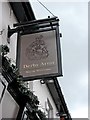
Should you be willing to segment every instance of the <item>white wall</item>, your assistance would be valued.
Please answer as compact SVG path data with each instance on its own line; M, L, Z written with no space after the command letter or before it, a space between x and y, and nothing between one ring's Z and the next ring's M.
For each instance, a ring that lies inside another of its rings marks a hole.
M6 91L3 98L2 103L2 118L16 118L19 110L19 106L18 105L12 97L8 92L7 89Z
M41 80L37 80L33 82L33 88L34 94L36 94L37 95L41 105L40 104L41 107L39 108L42 108L45 112L45 103L47 99L48 98L53 108L53 115L54 113L53 117L56 118L58 117L56 116L57 110L54 102L47 87L45 84L41 84L40 81Z
M0 22L0 32L2 28L2 2L0 2L0 19L1 17ZM2 117L2 105L0 103L0 120ZM0 46L2 43L1 34L0 37Z
M10 54L9 52L10 59L11 57L14 61L16 57L16 50L17 40L17 36L18 35L14 34L10 37L10 44L7 43L7 39L8 25L12 28L13 28L13 23L16 23L17 22L12 10L9 4L10 3L4 2L2 4L2 29L4 29L2 36L2 42L3 44L7 44L8 45L10 49Z
M3 81L4 85L0 82L0 99L1 99L0 103L1 101L0 106L0 119L5 118L16 118L19 110L19 106L15 101L7 90L8 83L5 78L1 75L0 76L0 80ZM5 90L2 98L1 100L2 93L4 89L5 87Z
M0 2L0 32L2 29L2 2ZM2 43L2 38L0 34L0 46Z
M17 35L15 34L10 38L11 40L10 39L10 44L7 43L7 39L8 25L12 28L13 23L17 22L12 10L11 9L11 8L8 2L0 2L0 18L3 18L1 19L0 20L0 31L3 30L3 34L1 35L0 36L0 44L4 44L9 46L10 50L10 53L7 55L14 60L16 59L16 46L17 40L16 42ZM0 116L2 116L4 118L16 118L19 108L19 107L12 97L11 96L7 91L7 89L4 95L3 99L0 105Z

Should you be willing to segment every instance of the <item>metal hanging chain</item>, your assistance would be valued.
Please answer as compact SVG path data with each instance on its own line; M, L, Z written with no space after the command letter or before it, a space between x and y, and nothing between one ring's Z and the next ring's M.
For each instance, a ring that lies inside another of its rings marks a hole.
M47 11L55 17L55 16L44 4L38 0L37 0Z

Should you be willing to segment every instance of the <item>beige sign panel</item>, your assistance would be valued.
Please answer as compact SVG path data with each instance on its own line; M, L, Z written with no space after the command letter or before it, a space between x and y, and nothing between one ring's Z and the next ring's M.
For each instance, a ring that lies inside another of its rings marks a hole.
M59 65L60 60L58 60L58 45L56 45L60 42L57 42L56 35L56 30L49 30L51 31L46 31L37 33L22 35L19 37L19 43L17 44L19 44L18 48L19 46L18 53L18 64L17 64L19 68L20 75L22 75L25 79L27 78L31 78L33 79L45 77L55 76L57 76L55 75L59 73L59 67L60 63Z

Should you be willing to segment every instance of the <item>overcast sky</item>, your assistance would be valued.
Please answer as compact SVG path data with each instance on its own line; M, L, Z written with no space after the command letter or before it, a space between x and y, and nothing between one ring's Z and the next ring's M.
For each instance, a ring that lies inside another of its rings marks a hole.
M67 105L72 117L75 118L88 118L88 2L55 2L60 0L52 0L48 0L45 2L42 1L44 0L40 0L54 15L59 17L60 21L60 31L62 34L61 43L62 53L63 71L63 77L58 79L64 95ZM37 0L31 0L32 2L32 6L37 20L38 19L43 18L47 18L49 15L52 16L49 12L38 3ZM84 1L88 1L86 0L81 0ZM68 0L70 1L72 0Z

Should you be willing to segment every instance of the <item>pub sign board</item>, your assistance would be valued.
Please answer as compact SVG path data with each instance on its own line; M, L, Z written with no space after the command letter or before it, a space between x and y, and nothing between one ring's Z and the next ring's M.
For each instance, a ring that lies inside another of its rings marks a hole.
M42 31L27 34L23 34L19 33L17 44L17 66L19 70L19 74L23 76L23 80L27 80L26 81L38 79L54 77L62 76L62 72L61 55L60 42L59 29L60 28L56 27L53 29Z

